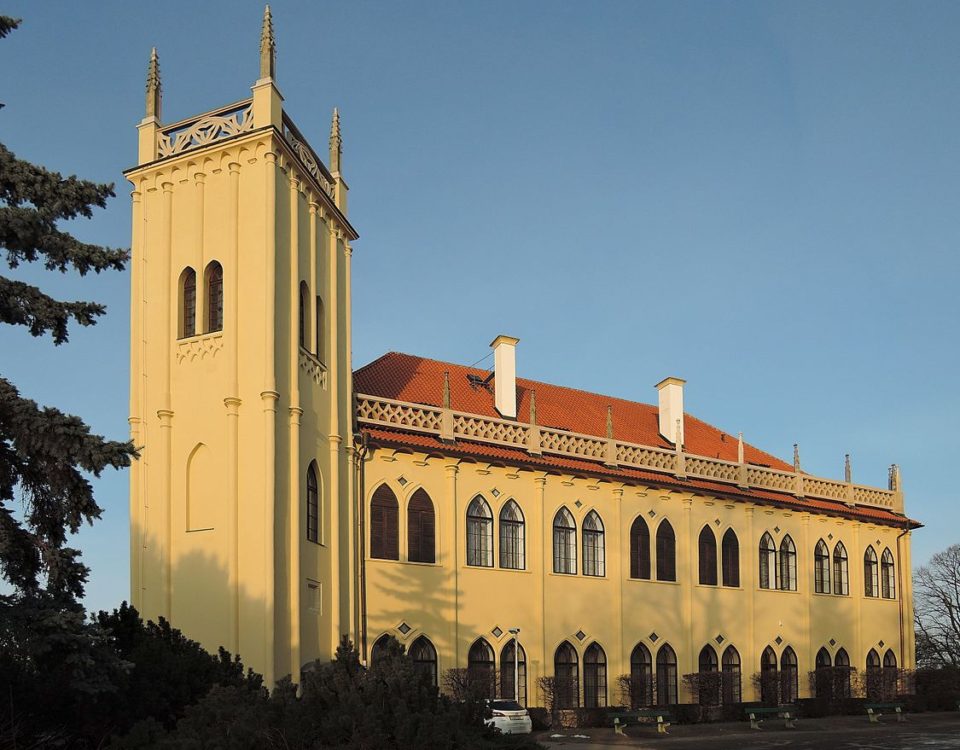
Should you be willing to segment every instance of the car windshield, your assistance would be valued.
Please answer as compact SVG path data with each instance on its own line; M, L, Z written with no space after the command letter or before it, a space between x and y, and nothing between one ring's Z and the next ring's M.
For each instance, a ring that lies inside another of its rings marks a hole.
M511 700L495 700L490 702L490 709L502 711L520 711L524 710L520 704Z

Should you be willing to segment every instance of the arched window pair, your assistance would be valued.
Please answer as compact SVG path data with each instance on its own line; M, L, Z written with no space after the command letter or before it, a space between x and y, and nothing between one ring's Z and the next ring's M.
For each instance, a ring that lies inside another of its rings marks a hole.
M817 543L814 554L815 589L817 593L831 593L831 587L834 594L849 595L848 568L848 559L846 550L842 542L838 542L834 549L832 571L833 578L831 582L831 557L829 548L824 540L820 539Z
M467 510L467 565L493 568L493 515L489 505L483 497L478 495L471 502ZM507 569L525 569L525 524L523 514L518 504L511 498L501 509L499 517L500 531L500 567Z
M796 546L789 534L782 539L778 550L770 533L764 533L761 539L759 547L759 576L760 588L766 589L797 590Z
M223 272L221 264L213 260L206 268L204 272L205 293L204 298L204 333L221 331L223 327ZM181 274L179 283L180 309L178 330L180 339L197 335L196 315L197 311L197 282L196 273L192 267L186 267Z
M579 706L579 662L576 650L569 642L565 641L556 649L554 660L554 679L555 703L558 708L575 708ZM599 644L594 642L584 651L583 704L587 709L607 706L607 662L605 652Z
M837 651L832 664L830 654L826 648L821 648L817 653L815 662L814 685L816 697L832 700L836 698L849 698L851 694L851 670L849 657L845 649L841 647Z
M799 684L799 678L797 658L793 648L787 645L780 658L780 669L778 673L776 652L769 646L764 649L761 658L761 671L760 675L761 699L765 705L776 705L792 703L797 700Z
M316 543L320 543L320 500L318 474L316 463L312 461L307 471L306 484L306 534L307 540Z
M650 532L644 519L639 515L633 522L630 532L630 543L631 579L651 579L651 561ZM668 520L664 519L659 525L656 535L656 579L664 581L676 581L676 540L674 531Z
M864 557L864 577L865 597L881 597L891 599L895 597L894 561L889 548L885 549L879 565L877 555L871 544L866 550Z
M698 697L701 705L716 705L722 701L725 704L739 702L741 694L741 674L739 653L732 645L727 647L722 656L722 672L718 668L718 658L715 650L708 644L701 650L698 661Z
M437 661L437 652L431 641L425 636L419 636L411 645L408 652L417 672L424 675L430 685L437 686ZM386 651L390 636L385 634L378 638L371 649L370 664L371 668L375 668L379 660L383 658Z
M658 650L656 658L656 672L654 673L650 650L640 642L632 651L630 661L631 668L630 677L630 696L632 708L655 705L671 705L677 703L677 657L671 646L665 643Z
M555 515L553 525L553 553L555 573L577 574L577 530L575 520L566 507L561 507ZM601 518L596 511L589 511L583 522L583 574L587 576L597 576L601 577L605 575L605 551L604 528Z
M715 537L709 526L704 526L700 533L698 544L699 558L699 583L705 585L717 585L717 546ZM740 579L739 572L739 544L735 533L732 528L726 531L722 539L721 558L722 582L724 586L739 586Z
M308 308L310 297L309 288L306 281L301 281L299 295L299 346L305 349L309 349L308 332L307 322L310 316ZM322 298L318 295L315 299L316 303L314 339L315 347L314 353L322 362L324 358L323 343L324 317L324 308Z
M396 496L388 485L383 484L375 491L371 501L370 524L370 554L371 558L399 560L399 504ZM435 563L435 516L433 504L428 494L421 488L414 492L407 506L408 542L407 560L411 562Z

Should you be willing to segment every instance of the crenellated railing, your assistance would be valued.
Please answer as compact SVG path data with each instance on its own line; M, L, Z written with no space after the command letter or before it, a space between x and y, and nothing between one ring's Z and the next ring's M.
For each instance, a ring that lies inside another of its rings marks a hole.
M288 116L283 114L283 135L284 139L306 170L329 197L334 198L333 178L322 161L303 136Z
M252 99L247 99L216 110L162 127L157 133L157 153L160 158L164 158L202 147L214 142L253 130Z
M526 423L487 417L430 406L365 395L357 395L357 417L361 423L435 435L446 441L467 440L516 448L534 455L549 454L600 462L608 466L620 466L670 474L676 477L701 479L735 485L742 489L756 489L785 493L801 498L816 498L842 502L850 506L858 505L883 508L898 513L903 513L903 496L900 490L886 490L745 463L733 462L662 448L629 443Z

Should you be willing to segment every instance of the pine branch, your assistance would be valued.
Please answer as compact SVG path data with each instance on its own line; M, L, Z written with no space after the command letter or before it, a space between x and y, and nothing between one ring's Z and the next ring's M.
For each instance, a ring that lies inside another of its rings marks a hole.
M0 323L27 326L32 336L40 336L47 332L52 333L55 344L59 345L68 339L67 325L72 317L81 326L95 325L97 317L104 314L106 307L97 303L81 302L61 302L43 293L36 287L0 276Z
M0 39L5 37L13 30L19 27L21 23L21 19L13 18L8 16L0 15Z

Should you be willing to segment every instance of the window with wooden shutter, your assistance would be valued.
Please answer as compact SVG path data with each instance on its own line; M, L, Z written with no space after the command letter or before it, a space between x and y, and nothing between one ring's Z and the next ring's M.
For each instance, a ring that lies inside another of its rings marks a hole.
M739 543L735 532L732 528L727 530L722 539L721 550L722 586L740 587L739 556Z
M705 585L717 585L717 548L715 536L709 527L705 526L700 533L698 543L699 573L699 583Z
M651 575L650 552L650 534L648 526L642 517L638 516L632 524L630 532L630 577L637 579L649 579Z
M398 501L392 490L385 484L377 488L371 502L370 525L370 556L373 558L399 560L398 529Z
M657 580L666 581L676 581L676 540L674 531L669 521L665 520L658 527L656 539L656 558Z
M412 562L435 563L435 517L433 504L428 494L422 489L418 489L411 498L408 507L408 560Z

